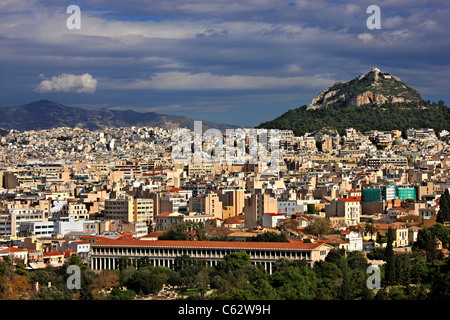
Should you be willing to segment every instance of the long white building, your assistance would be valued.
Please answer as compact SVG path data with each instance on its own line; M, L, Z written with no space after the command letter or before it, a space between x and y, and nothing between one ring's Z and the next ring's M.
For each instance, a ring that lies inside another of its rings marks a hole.
M249 242L203 241L139 240L107 240L100 240L91 246L91 269L95 270L112 269L118 269L118 260L122 257L127 257L133 261L143 257L149 257L154 266L161 266L172 267L176 257L187 255L193 258L205 259L210 266L215 266L218 262L226 256L234 252L245 251L250 255L250 260L252 264L262 264L267 272L272 273L272 268L275 261L281 258L286 258L294 260L305 259L310 266L320 260L324 260L328 253L333 247L323 243L279 242Z

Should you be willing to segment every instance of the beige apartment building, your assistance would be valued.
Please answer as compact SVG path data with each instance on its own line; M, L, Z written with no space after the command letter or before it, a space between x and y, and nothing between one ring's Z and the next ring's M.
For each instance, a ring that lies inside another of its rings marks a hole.
M223 213L223 219L225 219L242 214L244 212L245 194L245 190L241 189L234 190L232 189L219 189L218 194L219 198L223 205L224 212Z
M189 202L189 211L202 213L206 215L210 215L216 218L223 219L223 210L222 203L219 198L219 196L215 193L209 193L197 196L189 199L188 204Z
M126 220L130 222L149 221L153 221L153 199L134 198L136 199L109 199L105 200L105 207L103 212L105 219L120 220Z
M80 220L88 220L89 218L89 213L84 203L73 202L69 202L63 206L60 212L52 214L54 218L61 217L70 217L74 219L75 221Z

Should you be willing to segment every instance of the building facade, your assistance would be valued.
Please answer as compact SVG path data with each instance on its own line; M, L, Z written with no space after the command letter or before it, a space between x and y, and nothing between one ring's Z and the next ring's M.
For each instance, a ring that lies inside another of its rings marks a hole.
M272 273L273 264L280 258L287 258L293 260L303 259L311 266L317 261L324 260L328 253L333 247L322 243L309 243L291 242L287 243L251 242L246 242L232 241L228 242L218 241L179 241L157 240L153 241L137 240L101 240L91 245L91 269L95 270L112 269L118 269L119 258L126 257L134 262L143 257L148 257L153 265L158 266L172 267L177 257L187 255L193 258L205 259L210 266L214 266L227 255L234 252L243 251L247 252L250 256L251 264L262 265L267 272Z
M146 221L151 221L153 218L153 199L145 199L138 198L134 199L109 199L105 201L105 207L104 211L105 219L120 220L126 220L131 222Z

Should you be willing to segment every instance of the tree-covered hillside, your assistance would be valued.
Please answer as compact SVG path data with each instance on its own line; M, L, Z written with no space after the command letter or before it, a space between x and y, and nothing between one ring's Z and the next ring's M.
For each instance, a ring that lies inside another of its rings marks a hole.
M437 132L444 130L450 130L450 110L442 100L438 104L427 102L425 107L418 107L403 103L398 103L378 105L374 104L367 104L360 106L354 106L342 107L338 105L329 106L323 109L307 110L307 106L305 105L296 109L290 110L274 120L262 123L257 128L276 129L286 129L293 130L297 136L305 133L317 131L323 128L327 128L336 130L341 134L348 128L353 128L362 132L372 130L388 131L396 129L404 131L410 128L432 128Z

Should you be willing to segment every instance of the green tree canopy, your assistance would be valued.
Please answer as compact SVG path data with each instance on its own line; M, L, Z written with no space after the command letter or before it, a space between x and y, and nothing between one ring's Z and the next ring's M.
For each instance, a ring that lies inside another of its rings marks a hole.
M273 232L267 232L259 234L255 237L250 238L249 237L247 241L252 242L289 242L285 234L280 233L280 234Z
M318 235L325 235L330 233L331 231L331 223L329 219L328 218L320 217L315 217L310 220L310 221L309 225L305 228L305 232L309 234Z
M441 196L439 202L439 209L436 222L443 223L446 221L450 221L450 194L448 189L447 188Z
M160 240L208 240L207 234L207 230L204 224L201 222L183 221L178 224L162 234L162 235L157 238Z

